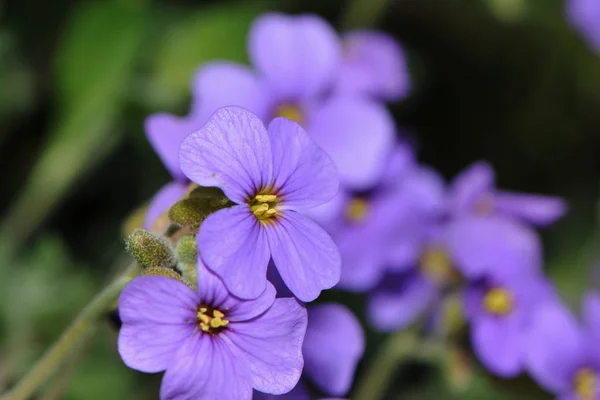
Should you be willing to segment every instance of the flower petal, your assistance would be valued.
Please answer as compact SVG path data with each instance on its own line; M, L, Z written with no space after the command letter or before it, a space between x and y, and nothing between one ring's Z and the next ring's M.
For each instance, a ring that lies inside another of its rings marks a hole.
M187 135L197 130L204 124L205 120L193 116L185 117L179 117L168 114L163 113L152 115L146 119L145 124L146 135L153 148L173 178L181 182L186 179L184 173L180 170L179 149L181 144Z
M302 127L296 123L284 118L276 118L269 124L268 131L271 142L273 158L273 179L274 185L279 191L286 207L297 208L318 206L332 199L338 191L339 184L337 171L333 162L329 156L310 139Z
M393 146L395 133L394 122L389 112L383 105L365 98L336 96L330 99L314 109L314 113L310 117L309 133L315 142L331 156L339 172L341 181L351 188L359 190L366 189L377 182L383 173L390 150Z
M549 302L542 305L532 314L529 329L526 340L526 351L528 371L542 387L555 393L567 391L571 383L572 374L587 351L584 347L583 340L583 333L573 315L562 305L557 302Z
M387 100L397 100L406 96L410 88L410 80L403 50L394 38L382 32L365 30L349 32L343 36L343 59L342 66L338 74L336 89L340 91L371 95Z
M590 331L591 334L595 340L600 340L600 292L596 291L591 291L585 294L583 299L582 310L582 316L585 328Z
M245 358L228 340L207 335L197 334L186 341L179 350L175 363L168 368L163 378L160 393L160 399L179 400L215 400L252 400L252 394L251 379L246 369L247 365Z
M520 218L532 224L540 226L550 225L560 218L566 213L567 207L565 202L560 198L548 196L536 195L499 191L494 194L493 201L493 211L502 214Z
M540 239L536 232L528 226L509 219L492 216L487 217L465 216L455 220L448 226L446 239L456 267L466 276L470 278L477 278L487 274L497 277L506 277L517 274L534 275L540 273L542 259Z
M298 382L303 368L302 343L306 332L307 322L307 314L305 308L294 299L289 298L275 300L272 307L265 313L249 322L235 323L230 323L227 336L245 355L249 365L253 388L264 393L275 394L287 393L295 387Z
M303 379L301 379L293 390L283 395L273 395L260 392L255 392L252 400L311 400L309 393L304 384Z
M479 161L471 165L457 176L454 180L451 187L451 207L454 212L466 212L470 213L474 211L473 208L478 200L487 193L491 193L494 187L494 182L495 178L493 168L487 162Z
M389 332L404 328L413 322L429 308L431 307L438 294L438 289L420 274L416 273L410 273L406 274L388 274L379 287L373 291L368 300L368 320L379 330Z
M275 223L265 226L270 249L273 260L283 280L294 295L303 301L311 301L317 298L322 290L332 288L340 279L341 262L340 253L330 236L316 223L294 211L287 210L276 219Z
M247 205L240 205L220 210L208 216L201 226L197 238L199 257L210 270L220 277L229 291L235 296L245 299L257 298L265 290L267 266L270 258L269 247L264 230L260 223L250 211Z
M180 152L180 158L181 170L189 179L202 186L215 186L221 188L231 200L240 204L246 202L249 196L254 195L271 181L272 161L271 150L267 131L259 118L250 112L240 107L225 107L216 111L204 126L197 131L187 136L181 145Z
M340 46L335 32L327 22L319 17L307 15L297 16L288 16L276 13L268 13L256 19L251 28L249 35L249 51L252 62L281 99L289 101L303 99L317 94L328 86L338 65L340 57Z
M151 230L154 224L160 216L168 212L169 209L178 201L184 197L189 185L175 181L162 187L152 199L147 209L144 224L144 229Z
M600 6L596 0L570 0L566 2L567 6L567 12L570 22L588 42L592 48L599 52L600 52L600 27L597 22L600 18Z
M474 350L479 359L485 367L498 376L507 377L513 377L519 374L523 369L525 360L524 335L524 331L520 319L516 318L500 318L492 316L483 316L473 321L471 328L471 336Z
M255 114L263 121L267 121L273 105L273 99L266 86L256 73L246 66L227 62L209 62L199 69L193 84L194 90L192 112L198 115L200 119L206 121L218 108L229 106L237 106L245 108Z
M330 395L343 395L348 392L352 384L355 370L359 361L363 356L365 345L364 333L359 322L352 312L342 305L333 303L327 303L318 305L308 309L308 326L304 342L303 351L305 363L305 372L322 391Z
M133 279L123 290L120 296L118 307L121 320L123 324L119 334L118 346L119 352L125 364L131 368L145 372L158 372L166 369L171 363L178 349L185 340L193 334L194 326L188 321L195 321L197 304L197 297L195 292L179 281L169 278L157 276L146 276Z

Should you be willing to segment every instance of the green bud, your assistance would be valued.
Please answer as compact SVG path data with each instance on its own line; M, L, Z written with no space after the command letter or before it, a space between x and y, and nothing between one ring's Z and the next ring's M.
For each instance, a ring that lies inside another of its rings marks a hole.
M185 284L189 287L195 290L196 289L194 285L179 273L175 270L171 268L155 267L144 269L141 275L148 276L161 276L171 278L179 281Z
M156 235L142 229L136 229L126 240L126 249L136 260L142 268L170 268L176 266L176 258L172 247L168 239L162 236Z
M181 271L183 279L188 282L190 287L195 287L197 284L197 266L196 262L192 263L186 263L180 262L178 265L178 269Z
M196 237L192 235L188 235L180 238L176 250L177 259L179 263L196 264L198 255L197 248Z
M194 234L198 231L201 224L210 214L223 208L233 205L230 200L223 196L219 197L203 197L193 196L193 191L189 198L177 202L169 211L169 217L171 221L179 225L190 229Z

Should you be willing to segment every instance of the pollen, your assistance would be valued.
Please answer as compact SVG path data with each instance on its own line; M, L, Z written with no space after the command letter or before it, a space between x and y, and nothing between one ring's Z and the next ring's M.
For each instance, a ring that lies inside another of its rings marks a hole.
M352 222L360 222L365 220L368 214L369 210L369 204L365 199L357 197L351 200L346 207L345 214L347 219Z
M514 306L514 302L513 297L511 293L505 289L501 288L493 288L488 291L484 297L483 304L486 311L492 314L501 316L509 314L513 310Z
M284 103L277 107L275 113L275 117L283 117L301 124L304 122L303 114L299 107L295 105L287 103Z
M598 387L598 378L596 374L592 369L588 368L582 368L575 374L574 383L574 389L576 396L577 400L595 400L597 395L599 394Z
M204 332L214 334L221 332L230 322L224 318L225 314L217 309L212 308L207 306L202 306L198 308L197 317L197 323L199 328Z
M249 203L249 207L252 212L259 220L264 221L269 219L273 217L278 213L277 206L279 199L277 195L271 194L257 194Z

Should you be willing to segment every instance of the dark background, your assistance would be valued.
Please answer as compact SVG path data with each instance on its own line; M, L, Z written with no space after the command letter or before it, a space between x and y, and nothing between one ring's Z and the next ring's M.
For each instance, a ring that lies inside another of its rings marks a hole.
M565 299L576 308L582 291L600 285L600 274L594 266L598 253L597 209L600 168L600 58L567 23L561 0L285 0L245 1L55 0L16 0L0 3L0 205L3 217L0 227L0 391L18 379L118 267L128 262L122 251L125 220L170 178L144 137L143 120L149 114L164 110L185 116L189 105L189 83L195 69L204 61L218 58L246 62L245 36L252 19L262 11L314 12L330 20L337 28L370 26L389 32L401 41L407 53L414 90L406 100L389 105L406 137L416 144L422 161L438 169L448 180L474 160L487 159L496 167L498 185L507 189L565 196L571 211L561 222L542 232L546 249L548 270ZM77 355L39 396L44 399L155 399L159 378L130 372L119 360L115 344L115 331L108 323L100 327L95 339L87 344L87 356ZM466 394L445 375L446 366L411 366L401 370L390 399L454 398L514 398L514 382L497 382L470 370ZM366 360L370 358L384 336L370 332ZM352 303L359 313L359 298L328 294Z

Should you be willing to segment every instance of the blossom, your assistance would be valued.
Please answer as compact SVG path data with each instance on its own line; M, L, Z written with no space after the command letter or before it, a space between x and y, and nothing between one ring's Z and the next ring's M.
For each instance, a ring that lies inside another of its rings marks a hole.
M301 348L307 325L306 310L294 299L275 299L275 289L270 285L257 299L246 301L231 296L218 278L200 264L198 268L198 289L194 290L175 279L159 276L144 276L135 278L124 289L120 297L118 308L123 325L120 331L118 345L119 353L127 366L143 372L154 373L166 370L160 390L160 399L251 400L253 389L272 394L282 394L291 390L297 383L303 367Z
M543 226L551 224L564 215L566 211L566 204L562 199L554 197L529 194L516 193L498 190L494 188L494 172L491 166L484 162L476 162L455 178L451 190L450 198L451 210L454 215L469 214L490 215L490 214L507 216L519 219L535 225Z
M308 326L303 347L305 366L303 376L313 382L317 388L328 395L339 396L346 394L349 390L352 384L355 369L364 352L365 343L364 334L359 322L349 310L340 304L332 303L324 303L308 308ZM298 385L289 393L279 396L271 396L256 393L254 399L308 400L310 397L302 378Z
M494 277L486 278L470 283L466 290L464 303L466 316L470 323L471 342L475 353L484 366L497 375L505 377L515 377L525 368L526 356L525 338L529 327L528 323L531 317L535 312L537 306L555 297L552 287L542 276L520 276L510 279Z
M569 0L567 3L567 14L570 22L590 44L596 51L600 52L600 26L598 22L600 19L600 2L596 0Z
M529 373L542 387L556 395L557 399L582 400L594 400L600 397L600 353L597 345L600 338L600 294L596 292L590 292L584 297L582 314L583 320L580 325L571 312L563 305L557 301L548 302L539 307L536 313L531 316L531 327L525 343L527 350L527 364Z
M282 116L300 123L305 128L312 139L332 157L344 183L356 188L363 188L376 182L383 169L382 161L393 142L395 131L393 118L382 104L357 93L337 93L331 90L341 65L341 42L332 27L325 20L313 15L288 16L270 12L257 18L250 29L248 41L248 51L253 68L229 62L216 61L205 64L199 70L193 83L193 102L189 116L184 120L169 116L172 127L185 131L190 125L200 127L219 108L226 106L239 106L252 111L267 125L274 117Z
M208 216L201 226L197 238L200 257L207 266L220 277L233 295L243 298L255 298L264 291L267 283L266 272L271 257L283 280L295 296L304 301L314 300L322 290L332 287L338 282L340 273L340 256L334 242L320 226L301 214L296 210L322 204L331 199L338 190L337 174L333 163L327 154L310 140L299 124L284 118L276 118L268 125L268 131L255 115L239 107L225 107L218 110L200 130L187 136L180 148L180 167L188 178L200 186L218 186L235 205L218 211Z
M408 94L410 87L410 80L403 50L394 38L382 32L367 30L350 31L342 36L342 62L334 90L341 92L362 93L386 100L399 100Z
M513 279L541 274L542 257L539 236L528 226L517 221L495 216L469 216L443 221L433 221L426 225L425 221L404 227L409 230L418 232L417 227L428 230L407 252L410 256L405 264L397 264L394 269L388 268L388 272L368 298L368 317L375 327L384 331L391 331L404 327L428 311L435 311L435 305L443 289L462 281L477 282L487 277L502 280Z

